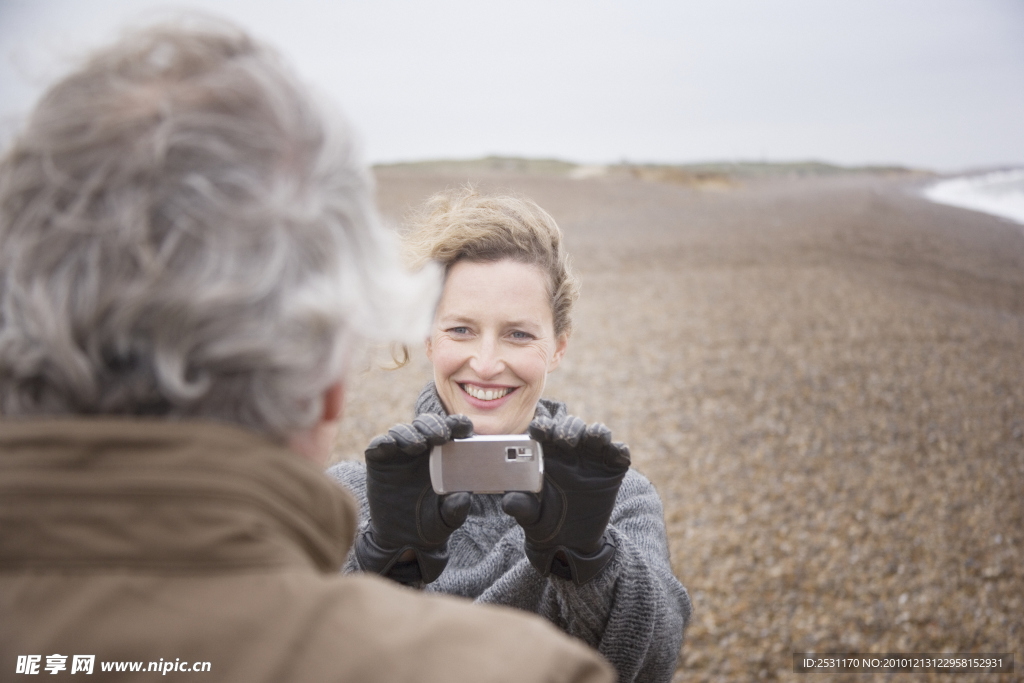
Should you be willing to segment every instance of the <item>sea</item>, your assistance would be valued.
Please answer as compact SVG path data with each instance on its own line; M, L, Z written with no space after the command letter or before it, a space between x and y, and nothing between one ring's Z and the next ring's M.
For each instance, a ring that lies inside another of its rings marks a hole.
M924 190L923 195L931 201L999 216L1024 225L1024 168L1020 168L959 177L939 181Z

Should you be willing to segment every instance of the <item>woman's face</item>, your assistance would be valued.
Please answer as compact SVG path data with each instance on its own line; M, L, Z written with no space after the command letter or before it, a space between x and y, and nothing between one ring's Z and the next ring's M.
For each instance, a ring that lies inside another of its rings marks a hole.
M476 434L511 434L524 433L533 417L536 404L544 388L547 374L558 366L567 346L567 334L555 338L546 274L537 266L510 260L493 262L460 261L450 268L435 318L432 333L426 343L427 356L433 364L435 381L440 398L449 413L469 415Z

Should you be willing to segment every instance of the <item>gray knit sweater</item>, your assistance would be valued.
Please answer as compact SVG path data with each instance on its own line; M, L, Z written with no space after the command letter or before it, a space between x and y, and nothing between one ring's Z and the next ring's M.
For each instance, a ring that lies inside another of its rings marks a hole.
M576 636L598 650L617 668L620 683L671 680L691 609L690 598L671 570L661 501L652 484L638 471L630 469L622 482L607 531L618 549L614 558L593 581L583 586L553 576L545 579L530 564L523 551L524 531L500 508L501 495L474 495L468 519L449 539L450 560L442 575L424 590L467 597L479 602L514 607L542 615L570 635ZM353 493L360 504L360 529L366 525L369 517L364 464L348 461L329 468L328 473ZM420 393L415 412L445 413L432 382ZM557 418L567 414L564 403L541 399L536 414ZM350 552L344 572L359 571L354 553Z

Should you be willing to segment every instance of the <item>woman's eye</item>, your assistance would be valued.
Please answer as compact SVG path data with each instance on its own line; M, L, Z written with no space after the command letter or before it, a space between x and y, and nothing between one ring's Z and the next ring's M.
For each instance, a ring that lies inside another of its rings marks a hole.
M466 327L461 326L457 327L449 328L448 332L455 335L464 335L469 333L469 329Z
M511 333L513 339L524 341L534 339L533 335L523 331L516 330Z

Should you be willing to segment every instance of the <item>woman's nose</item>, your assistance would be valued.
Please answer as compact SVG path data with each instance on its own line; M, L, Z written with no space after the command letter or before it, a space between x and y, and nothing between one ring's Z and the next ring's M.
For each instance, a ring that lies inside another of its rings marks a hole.
M505 368L505 364L501 357L500 351L496 344L492 341L484 339L481 342L470 360L470 366L474 373L482 379L488 379L496 376L502 372Z

